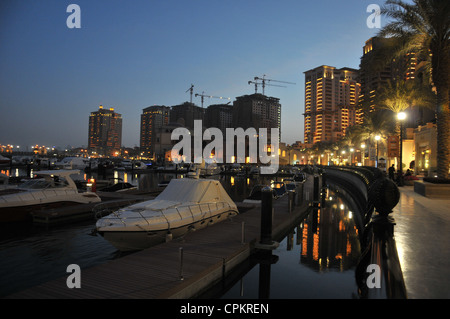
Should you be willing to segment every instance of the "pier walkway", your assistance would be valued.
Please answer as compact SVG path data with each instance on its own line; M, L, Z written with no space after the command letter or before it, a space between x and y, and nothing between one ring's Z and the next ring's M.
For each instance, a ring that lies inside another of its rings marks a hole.
M195 232L190 233L181 240L175 240L110 261L104 264L81 270L81 288L68 288L66 281L69 276L57 279L8 296L5 298L64 299L78 298L89 299L123 299L130 298L149 299L194 298L207 288L223 279L233 268L247 259L253 252L260 236L261 207L257 206L230 219ZM280 199L273 201L274 212L272 233L274 240L281 240L291 228L307 214L310 201L303 200L289 212L287 195ZM303 185L303 194L308 198L312 198L313 186L313 179L310 175L308 179ZM181 246L183 258L182 270L180 266L180 250Z

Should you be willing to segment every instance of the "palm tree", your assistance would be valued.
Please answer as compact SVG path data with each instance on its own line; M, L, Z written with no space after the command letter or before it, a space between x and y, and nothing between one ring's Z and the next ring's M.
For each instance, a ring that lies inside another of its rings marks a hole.
M411 5L400 0L388 0L380 12L393 20L381 29L379 36L384 37L390 36L398 39L399 46L396 51L398 55L403 55L409 52L415 52L418 57L429 64L431 77L430 82L435 89L436 97L437 151L437 173L439 178L448 178L450 162L450 117L449 94L450 76L449 78L450 62L450 0L413 0Z
M394 133L396 125L395 119L392 115L392 112L386 109L377 109L377 110L370 112L365 113L362 123L354 125L348 128L348 130L354 138L352 139L354 140L353 144L358 145L364 142L365 145L370 145L372 146L375 140L375 136L379 135L379 136L384 138Z

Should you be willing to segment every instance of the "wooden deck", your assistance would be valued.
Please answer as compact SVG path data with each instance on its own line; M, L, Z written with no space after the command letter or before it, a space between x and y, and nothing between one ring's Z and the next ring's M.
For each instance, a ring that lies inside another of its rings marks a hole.
M194 298L210 286L220 281L236 266L247 259L255 250L255 243L259 242L260 230L260 207L255 207L228 220L189 234L182 239L178 239L89 268L81 270L81 288L68 288L66 282L68 276L51 281L5 297L16 299L70 299L74 298L91 299L157 299L180 298ZM309 205L309 201L303 201L290 212L288 210L288 195L274 202L273 239L279 240L301 219L306 215ZM304 185L302 194L312 193L312 177ZM181 246L183 250L183 267L182 272L183 280L180 279L180 250ZM242 243L242 226L244 222L245 239Z

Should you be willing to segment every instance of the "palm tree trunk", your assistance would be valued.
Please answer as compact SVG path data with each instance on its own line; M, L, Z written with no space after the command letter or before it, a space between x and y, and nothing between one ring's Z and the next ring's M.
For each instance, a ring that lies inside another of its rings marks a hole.
M438 178L449 178L450 156L450 117L449 94L449 84L450 84L448 72L450 68L449 58L442 58L438 61L435 60L435 56L433 56L433 81L436 88L437 98L437 108L436 112L437 130L437 172Z

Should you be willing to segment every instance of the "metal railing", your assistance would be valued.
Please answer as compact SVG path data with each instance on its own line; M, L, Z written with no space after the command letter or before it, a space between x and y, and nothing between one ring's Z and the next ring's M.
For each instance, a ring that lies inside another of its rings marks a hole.
M394 233L395 220L391 215L393 209L398 203L400 195L397 185L392 181L386 178L379 169L368 167L326 167L323 172L336 184L346 189L358 205L364 222L360 236L361 249L362 253L355 272L360 298L376 298L403 299L408 298L395 242ZM360 182L366 186L363 190Z

